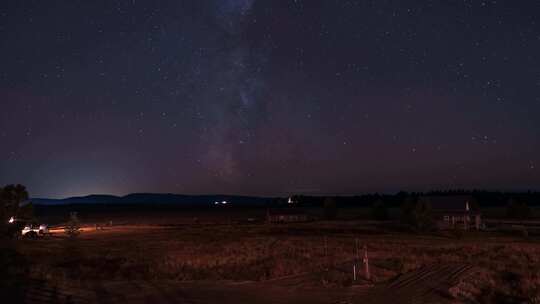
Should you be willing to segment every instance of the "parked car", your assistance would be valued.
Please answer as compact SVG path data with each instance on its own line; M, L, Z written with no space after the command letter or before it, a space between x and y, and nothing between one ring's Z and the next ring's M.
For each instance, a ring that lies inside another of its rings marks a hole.
M36 238L40 236L50 235L47 225L42 224L40 225L32 224L28 224L22 229L21 234L22 237L31 238Z
M7 235L13 238L23 237L26 238L36 238L42 236L51 235L47 225L43 224L38 224L35 219L27 218L17 218L12 216L8 221L8 226L6 231Z

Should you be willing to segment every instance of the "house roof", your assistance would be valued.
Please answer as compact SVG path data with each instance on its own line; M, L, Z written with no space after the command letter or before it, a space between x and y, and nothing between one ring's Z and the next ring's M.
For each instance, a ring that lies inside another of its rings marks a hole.
M457 213L468 212L474 212L473 208L477 207L476 201L473 196L467 195L454 195L450 196L425 196L420 199L428 202L431 206L434 211L441 211ZM466 209L468 204L469 210Z

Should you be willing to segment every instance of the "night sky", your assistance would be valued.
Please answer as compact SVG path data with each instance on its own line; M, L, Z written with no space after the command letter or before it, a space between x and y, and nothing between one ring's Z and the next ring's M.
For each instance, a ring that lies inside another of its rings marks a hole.
M0 2L0 184L24 183L33 197L62 197L95 193L166 192L193 194L287 195L292 194L358 194L367 192L422 191L436 189L540 190L540 1L268 1L248 0L180 1L15 1Z

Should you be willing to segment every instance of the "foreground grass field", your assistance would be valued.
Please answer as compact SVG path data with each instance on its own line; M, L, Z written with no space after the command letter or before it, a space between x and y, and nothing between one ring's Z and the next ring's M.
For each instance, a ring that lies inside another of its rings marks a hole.
M399 290L422 289L420 285L450 277L452 272L466 271L467 275L461 276L450 286L440 283L440 300L479 303L537 303L540 285L540 240L534 236L502 235L481 232L462 234L442 233L426 235L398 232L381 224L365 221L352 221L318 222L270 225L263 223L244 224L233 222L227 217L206 222L187 217L181 222L177 217L164 216L130 225L129 219L122 220L123 224L96 230L94 224L88 221L82 234L75 240L67 238L61 230L51 237L35 240L21 240L11 244L28 263L28 277L58 290L68 291L69 301L75 302L79 297L92 303L98 294L103 303L108 299L119 299L127 293L133 295L132 301L148 302L157 292L150 286L161 286L166 299L178 299L174 290L179 290L202 303L215 302L208 298L214 290L218 301L221 293L228 291L237 296L257 293L264 289L270 302L285 303L297 296L294 302L333 303L340 301L362 303L367 289L388 295L399 286L408 286ZM367 246L370 263L371 279L365 280L363 271L358 272L357 281L353 281L352 266L357 256L357 247ZM412 276L402 284L391 283L407 276ZM423 288L431 292L437 289L437 285ZM371 294L370 299L377 299L376 294ZM134 290L140 290L140 298Z

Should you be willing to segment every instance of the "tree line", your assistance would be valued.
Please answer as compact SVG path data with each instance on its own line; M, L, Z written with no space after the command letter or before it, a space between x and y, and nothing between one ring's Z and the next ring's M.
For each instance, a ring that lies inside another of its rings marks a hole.
M389 208L399 208L399 222L416 230L428 230L434 227L433 209L428 201L419 199L423 196L439 196L470 195L477 201L471 204L471 210L477 210L481 208L500 207L505 208L505 218L522 220L533 218L532 206L540 206L540 193L536 192L516 193L479 191L452 190L448 191L433 191L424 193L416 192L411 193L401 192L394 195L371 194L359 196L351 196L347 197L339 196L326 197L297 195L291 198L295 203L294 207L321 207L323 211L323 217L328 220L332 220L338 218L339 209L343 209L342 213L346 213L348 208L370 208L370 216L372 220L382 221L391 219Z
M408 201L417 199L423 196L443 196L466 195L474 197L480 207L503 207L507 206L510 200L521 202L529 206L540 206L540 192L526 191L528 192L508 192L496 191L474 190L437 190L425 192L410 192L402 191L392 194L373 193L369 194L348 196L322 196L294 195L290 198L297 203L297 206L306 207L310 207L323 206L324 202L327 198L332 198L341 208L354 207L370 207L374 202L381 201L388 207L400 207ZM273 203L278 204L287 204L287 198L276 198Z

